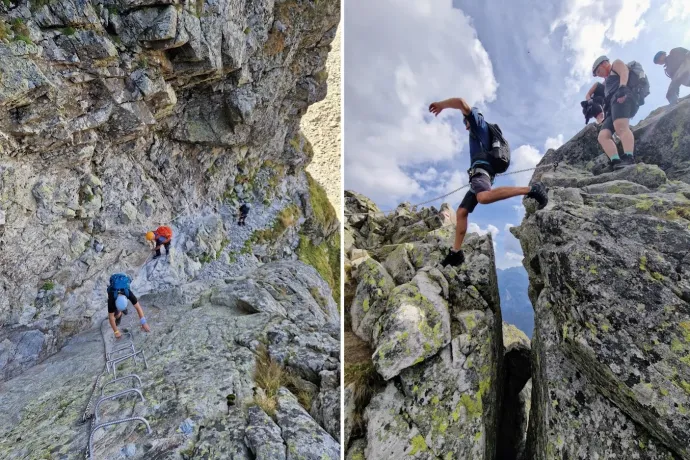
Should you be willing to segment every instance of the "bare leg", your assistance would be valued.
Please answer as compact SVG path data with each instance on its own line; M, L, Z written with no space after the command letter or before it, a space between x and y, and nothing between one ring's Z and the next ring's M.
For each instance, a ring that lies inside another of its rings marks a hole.
M494 189L477 193L477 201L481 204L487 204L521 195L525 195L530 192L530 187L513 187L506 186L502 187L498 187Z
M454 252L457 252L461 248L467 229L467 221L468 213L467 209L459 207L456 214L456 226L455 239L453 249Z
M600 144L604 150L609 159L614 156L618 154L618 151L615 143L612 138L612 134L610 130L606 129L602 129L598 136L598 140Z
M632 132L629 127L629 119L618 119L613 122L616 133L620 139L623 147L624 152L628 153L632 153L634 150L634 136Z

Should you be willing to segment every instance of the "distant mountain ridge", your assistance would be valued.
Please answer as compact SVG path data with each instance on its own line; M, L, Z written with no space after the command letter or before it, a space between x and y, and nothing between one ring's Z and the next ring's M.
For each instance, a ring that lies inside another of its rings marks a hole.
M527 292L529 282L527 273L523 267L521 266L507 269L497 269L497 275L503 321L514 325L531 338L534 326L534 311Z

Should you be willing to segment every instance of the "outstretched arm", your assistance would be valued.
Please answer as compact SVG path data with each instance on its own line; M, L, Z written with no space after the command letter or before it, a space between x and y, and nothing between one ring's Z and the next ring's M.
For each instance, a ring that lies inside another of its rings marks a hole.
M441 111L447 108L451 108L461 110L464 116L468 116L471 112L471 108L463 98L451 98L430 104L429 111L433 113L437 116Z
M586 95L586 96L585 100L588 101L592 99L593 95L597 88L599 84L597 81L591 88L590 88Z
M109 312L108 315L108 319L111 327L114 333L117 335L119 331L116 325L115 318L115 314Z
M142 329L146 332L150 332L150 328L146 322L143 310L141 307L139 302L137 302L134 306L135 310L136 310L141 322L142 318L144 321L141 325Z

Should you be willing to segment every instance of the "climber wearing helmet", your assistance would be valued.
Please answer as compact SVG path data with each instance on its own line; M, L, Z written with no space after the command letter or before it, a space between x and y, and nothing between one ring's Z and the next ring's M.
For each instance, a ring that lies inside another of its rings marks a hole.
M467 230L467 219L478 203L487 204L521 195L525 195L536 200L539 205L539 210L545 207L548 201L546 188L541 183L537 183L530 187L498 187L492 190L495 173L489 161L490 150L482 146L495 148L491 141L490 127L476 107L470 107L463 98L451 98L446 100L430 104L429 111L437 116L443 110L447 108L458 109L463 113L465 126L469 134L470 157L471 165L468 171L470 188L461 203L456 214L456 227L454 244L440 265L460 266L464 261L464 256L461 250L462 243Z
M118 328L123 314L128 314L128 301L132 303L138 314L140 319L141 328L146 332L150 332L150 328L147 323L143 310L136 297L130 288L131 280L126 274L120 273L116 273L111 276L107 290L108 300L108 308L109 322L114 333L116 339L121 339L121 334Z
M678 103L680 86L690 86L690 51L682 47L678 47L671 50L668 54L663 51L659 51L654 57L654 63L658 65L664 65L666 75L672 80L667 91L666 97L670 104Z
M615 170L634 164L633 154L634 150L634 136L629 126L629 121L637 112L639 106L631 90L628 86L628 81L631 74L627 65L622 61L617 59L611 64L607 56L601 56L595 60L592 69L593 76L605 79L605 102L606 112L602 128L598 136L598 140L609 159L611 168ZM621 141L624 152L623 159L619 157L618 150L613 138L614 129Z
M250 208L249 204L245 203L244 203L240 206L239 210L240 214L238 225L244 226L246 223L245 221L247 216L250 209Z
M153 242L155 249L155 254L153 259L160 257L161 253L161 246L164 246L166 251L166 255L168 255L170 250L170 246L173 233L171 228L167 226L160 226L154 231L150 231L146 233L146 238L149 242Z

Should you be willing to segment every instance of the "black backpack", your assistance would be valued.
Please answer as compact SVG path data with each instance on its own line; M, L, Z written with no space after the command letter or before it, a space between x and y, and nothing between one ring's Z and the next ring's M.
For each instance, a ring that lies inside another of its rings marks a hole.
M510 147L508 143L503 136L500 128L497 124L487 123L489 130L489 135L491 146L491 150L487 149L483 146L487 156L487 161L491 164L494 174L500 174L505 172L510 165L510 158L511 154Z
M632 61L627 64L629 71L629 80L628 85L631 89L637 100L638 105L640 106L644 105L644 100L650 93L650 84L644 70L639 62L635 61Z

